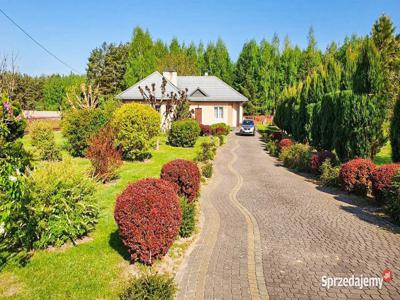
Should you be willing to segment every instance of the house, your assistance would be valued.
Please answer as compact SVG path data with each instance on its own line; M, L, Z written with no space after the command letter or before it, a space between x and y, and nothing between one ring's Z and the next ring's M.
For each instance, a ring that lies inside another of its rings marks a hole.
M248 99L222 80L214 76L178 76L177 72L173 71L165 71L162 75L156 71L116 96L124 102L132 102L130 101L144 102L143 97L139 89L140 86L143 90L146 86L151 87L154 83L156 88L155 95L156 99L161 99L161 88L163 77L167 80L166 89L167 94L172 92L177 93L182 90L188 89L187 93L190 105L190 109L193 113L194 118L201 124L211 125L222 121L232 127L237 127L243 121L243 105ZM165 112L165 107L159 107L160 113Z

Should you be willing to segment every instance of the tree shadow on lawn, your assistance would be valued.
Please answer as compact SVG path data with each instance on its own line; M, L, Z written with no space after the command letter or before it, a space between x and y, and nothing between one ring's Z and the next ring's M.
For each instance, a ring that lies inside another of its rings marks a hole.
M340 208L345 211L352 214L362 220L369 223L396 234L400 234L400 226L396 225L390 217L386 215L383 207L378 205L371 197L363 197L348 193L333 187L326 187L319 185L316 188L316 189L325 193L328 193L334 196L335 199L349 205L341 205Z
M109 245L115 250L122 256L124 260L129 261L130 261L130 257L129 253L126 248L123 244L119 236L118 231L119 230L116 230L110 234L109 241Z

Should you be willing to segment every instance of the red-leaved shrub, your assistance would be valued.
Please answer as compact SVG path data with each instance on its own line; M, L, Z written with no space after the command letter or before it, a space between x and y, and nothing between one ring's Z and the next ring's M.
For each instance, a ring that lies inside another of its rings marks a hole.
M115 177L117 168L122 164L122 153L116 148L114 144L115 136L113 129L109 127L105 127L99 131L96 135L91 138L89 142L89 146L86 153L86 157L91 161L93 177L97 178L103 182L107 182Z
M358 158L351 160L342 165L339 176L342 184L345 190L360 195L366 195L371 181L370 177L373 171L376 167L372 161L368 159Z
M331 164L335 165L336 161L336 157L332 152L325 150L323 151L319 151L315 153L312 154L310 161L310 168L313 173L318 174L320 173L320 168L325 160L329 159L331 163Z
M378 167L374 170L371 175L372 188L372 192L377 202L381 203L385 203L385 191L391 186L392 179L397 172L400 168L400 164L389 164Z
M200 128L201 130L200 134L203 136L210 136L212 133L212 129L210 125L206 125L200 124Z
M182 219L182 214L178 197L176 193L176 186L170 182L160 179L153 179L149 178L132 183L119 195L117 199L114 213L114 217L117 223L120 237L123 243L127 247L132 262L139 261L146 264L152 264L154 259L160 258L166 254L178 234Z
M200 185L200 172L198 166L194 162L186 160L181 159L177 159L169 162L162 166L160 178L174 183L178 185L178 195L186 198L188 202L192 202L197 196L199 191Z
M271 135L271 139L275 141L279 141L282 140L283 136L282 132L273 132Z
M290 139L286 139L288 138L284 139L283 139L279 141L278 145L279 151L281 151L285 148L289 147L293 145L293 141Z

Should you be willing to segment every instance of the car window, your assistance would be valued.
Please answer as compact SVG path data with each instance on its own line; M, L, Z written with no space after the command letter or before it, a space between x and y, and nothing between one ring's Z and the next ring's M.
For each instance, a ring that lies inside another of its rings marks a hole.
M243 123L243 125L254 125L254 122L251 120L244 120Z

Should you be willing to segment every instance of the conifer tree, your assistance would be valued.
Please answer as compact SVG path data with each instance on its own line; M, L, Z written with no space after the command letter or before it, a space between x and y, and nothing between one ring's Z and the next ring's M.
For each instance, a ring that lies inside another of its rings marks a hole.
M127 64L126 71L124 78L126 86L131 86L137 82L150 74L156 70L157 60L154 49L154 45L151 37L149 31L144 31L140 27L136 27L133 32L132 40L129 46L129 51Z

